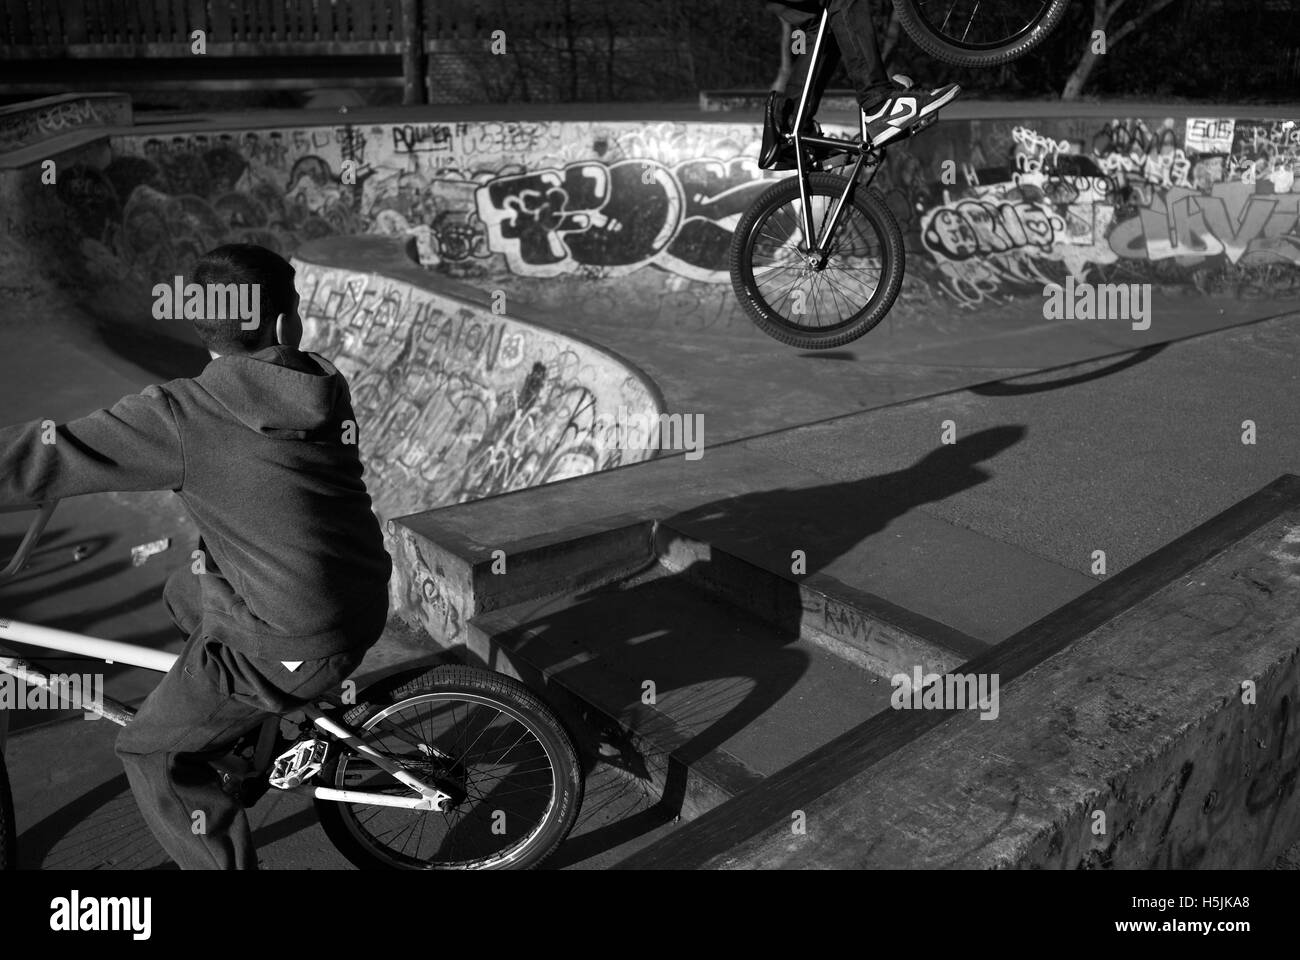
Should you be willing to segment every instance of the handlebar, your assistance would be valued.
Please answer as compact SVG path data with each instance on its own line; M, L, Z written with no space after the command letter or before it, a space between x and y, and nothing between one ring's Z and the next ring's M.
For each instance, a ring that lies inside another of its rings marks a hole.
M39 508L39 514L34 518L15 553L8 563L0 572L0 582L11 578L23 569L60 500L57 499L15 506L0 506L0 513L5 513Z

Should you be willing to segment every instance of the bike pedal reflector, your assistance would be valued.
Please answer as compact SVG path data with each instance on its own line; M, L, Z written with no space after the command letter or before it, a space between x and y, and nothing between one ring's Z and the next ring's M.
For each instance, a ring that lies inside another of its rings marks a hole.
M165 538L136 546L131 547L132 566L138 566L143 565L149 557L165 551L170 547L170 538Z

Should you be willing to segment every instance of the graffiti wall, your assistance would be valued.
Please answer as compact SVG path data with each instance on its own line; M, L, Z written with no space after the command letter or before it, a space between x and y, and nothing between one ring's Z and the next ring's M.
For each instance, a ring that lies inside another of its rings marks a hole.
M288 253L302 242L326 235L368 233L417 237L426 263L453 265L489 261L519 276L549 277L572 272L591 278L616 277L649 267L712 283L725 280L725 254L732 226L767 178L755 165L755 129L731 124L433 123L425 124L326 127L114 139L112 161L101 167L81 165L65 173L62 191L86 233L130 272L147 275L181 265L216 240L252 240Z
M485 122L352 125L115 138L109 163L76 165L60 179L60 194L85 241L83 251L115 275L147 279L184 270L197 254L223 241L254 241L288 254L306 241L330 235L373 234L414 238L426 267L544 299L561 286L568 302L609 300L631 285L651 304L672 296L671 325L747 324L728 296L727 248L738 217L776 175L756 168L760 129L752 123ZM875 182L905 229L910 257L905 303L913 295L965 309L983 309L1065 279L1145 281L1194 295L1300 296L1300 238L1297 221L1300 132L1290 120L1147 117L1109 120L971 121L938 125L904 146L893 148Z
M980 167L968 160L960 165L956 184L940 186L941 198L922 213L919 236L943 293L961 307L978 307L1023 292L1040 293L1044 282L1061 282L1066 276L1102 282L1115 278L1184 287L1189 293L1268 297L1300 297L1300 181L1300 129L1294 121L1253 121L1218 118L1136 119L1105 121L1048 121L1036 127L994 123L970 148Z
M615 422L619 409L658 416L662 406L648 381L613 356L587 344L442 295L419 284L337 266L356 242L340 240L307 247L295 262L305 334L303 347L330 357L348 379L360 429L359 442L377 512L387 518L594 472L647 458L653 451L637 448L637 438L618 438Z

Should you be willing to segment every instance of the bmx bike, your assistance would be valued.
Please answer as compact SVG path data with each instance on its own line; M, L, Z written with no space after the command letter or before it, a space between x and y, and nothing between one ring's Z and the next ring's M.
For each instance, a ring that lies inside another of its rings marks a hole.
M327 838L356 866L368 869L520 869L536 866L564 840L577 818L585 786L575 744L554 712L525 686L505 675L475 667L445 665L399 672L349 695L319 697L282 716L272 716L244 737L228 755L212 762L225 791L249 806L272 789L311 796ZM177 659L175 654L0 618L0 639L166 673ZM17 867L15 813L3 759L5 711L0 707L0 869ZM33 506L0 508L0 512L39 508L0 580L14 576L24 567L59 501L47 501ZM10 651L0 647L0 671L35 687L66 694L70 685ZM70 705L126 725L135 711L105 696Z
M873 141L865 115L859 113L859 133L851 138L826 137L814 127L809 111L812 84L819 71L830 11L823 7L805 82L789 132L779 136L793 148L796 174L782 179L756 198L741 218L732 236L729 261L732 286L743 309L761 330L778 341L806 350L832 349L858 339L879 324L893 306L902 287L905 270L904 240L898 222L882 195L871 186L889 145L914 135L937 121L937 111L920 117L913 99L910 113L902 102ZM1039 44L1061 19L1069 0L1012 0L998 4L964 0L894 0L901 22L921 45L943 59L973 65L989 65L1016 58Z

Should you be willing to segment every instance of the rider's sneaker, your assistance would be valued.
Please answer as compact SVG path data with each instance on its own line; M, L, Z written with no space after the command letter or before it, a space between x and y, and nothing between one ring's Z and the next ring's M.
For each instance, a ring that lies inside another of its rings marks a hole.
M765 111L762 143L758 164L761 169L788 170L797 168L794 144L785 138L790 131L797 103L778 92L772 92L769 97ZM810 119L805 121L803 133L821 136L821 127Z
M895 77L895 82L899 89L871 107L862 109L866 125L867 134L874 146L881 146L893 140L909 135L918 124L932 120L935 113L956 98L962 92L958 84L948 84L929 91L915 89L906 77Z

